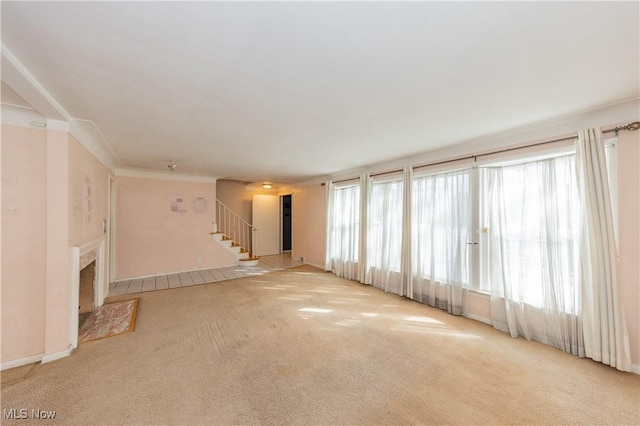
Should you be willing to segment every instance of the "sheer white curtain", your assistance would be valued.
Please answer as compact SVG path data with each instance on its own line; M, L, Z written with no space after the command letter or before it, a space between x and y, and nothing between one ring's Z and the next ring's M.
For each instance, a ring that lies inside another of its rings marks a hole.
M360 222L361 209L360 184L356 182L350 184L338 186L330 182L327 191L327 241L325 269L333 272L338 276L354 280L360 280L359 268Z
M630 351L626 324L617 282L617 250L614 232L610 193L607 174L605 153L600 130L596 128L579 131L576 145L576 168L580 199L580 206L584 219L581 229L581 263L583 298L582 303L584 330L584 340L586 356L625 371L631 371Z
M368 194L366 258L367 256L365 283L370 284L385 291L400 294L402 290L402 268L403 208L403 181L400 177L392 180L378 180L374 179L370 181Z
M469 283L468 242L472 242L470 232L471 224L470 169L453 172L413 178L412 187L412 248L412 298L426 304L446 310L453 314L462 315L463 287Z
M514 337L520 335L580 356L584 356L583 332L580 317L581 289L579 283L579 229L580 219L575 178L575 158L573 155L503 167L485 169L483 173L484 189L484 217L486 229L489 234L488 243L489 276L491 292L491 314L494 327L508 332Z

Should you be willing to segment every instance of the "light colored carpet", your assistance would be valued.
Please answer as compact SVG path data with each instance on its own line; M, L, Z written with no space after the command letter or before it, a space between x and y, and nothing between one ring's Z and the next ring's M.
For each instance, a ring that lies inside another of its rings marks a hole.
M114 336L134 331L139 299L104 304L97 308L92 312L87 320L80 326L78 341L82 343Z
M29 364L5 370L0 372L0 383L4 385L8 383L20 380L25 379L31 371L35 368L38 363Z
M534 342L512 338L481 323L443 312L307 266L256 277L141 294L136 332L83 345L70 357L36 367L26 379L2 387L2 408L34 408L57 411L56 419L47 423L75 424L422 424L640 424L640 377L566 354Z

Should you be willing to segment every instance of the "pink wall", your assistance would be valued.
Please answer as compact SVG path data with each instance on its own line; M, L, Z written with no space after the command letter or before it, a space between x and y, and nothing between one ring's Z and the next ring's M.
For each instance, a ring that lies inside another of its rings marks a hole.
M629 334L632 362L636 366L640 366L640 131L634 132L620 132L618 142L618 214L619 236L619 276L618 276Z
M46 131L2 125L2 231L1 298L2 309L1 320L2 326L1 363L24 357L40 354L44 352L45 336L45 322L46 246Z
M100 221L108 211L108 185L109 171L99 162L67 132L26 128L2 125L2 134L2 349L1 360L3 364L42 355L50 360L65 355L69 350L71 301L70 248L103 237ZM86 221L84 176L90 177L92 184L92 222Z
M322 268L324 268L325 260L325 249L326 231L325 227L326 217L326 204L325 187L318 184L308 186L295 188L292 195L293 214L292 219L293 224L292 237L292 257L297 258L304 257L306 263Z
M69 160L68 171L68 200L69 246L76 246L102 239L104 243L104 255L103 262L98 266L103 269L104 282L96 284L102 286L103 294L107 295L109 282L108 272L109 260L109 241L108 234L103 232L102 219L109 219L109 196L111 172L101 163L78 141L73 136L69 135L68 156ZM88 195L89 187L91 194Z
M115 279L120 279L234 265L236 257L212 241L210 233L215 219L214 204L216 196L216 183L191 182L135 177L118 177L117 182ZM194 200L198 197L203 197L207 204L207 211L203 213L194 212ZM183 198L186 212L172 212L170 204L178 198Z
M104 166L85 148L74 137L70 135L69 143L69 245L75 246L102 238L108 239L102 228L101 220L109 218L109 187L110 171ZM91 195L90 200L87 194L87 186L91 186Z
M58 357L57 353L62 353L68 349L70 342L69 332L70 328L71 293L70 280L70 265L68 188L69 162L68 154L69 136L67 132L47 130L46 150L47 156L47 199L46 258L47 265L46 284L45 333L45 356Z

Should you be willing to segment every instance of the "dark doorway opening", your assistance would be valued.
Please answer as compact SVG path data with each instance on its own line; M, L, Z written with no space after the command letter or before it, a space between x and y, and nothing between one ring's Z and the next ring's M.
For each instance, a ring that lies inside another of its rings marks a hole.
M96 261L94 260L80 271L79 286L79 304L78 308L79 320L79 328L87 320L94 309L94 302L95 292L94 288L96 269Z
M291 251L292 247L292 195L285 195L281 196L282 214L282 252L286 252Z

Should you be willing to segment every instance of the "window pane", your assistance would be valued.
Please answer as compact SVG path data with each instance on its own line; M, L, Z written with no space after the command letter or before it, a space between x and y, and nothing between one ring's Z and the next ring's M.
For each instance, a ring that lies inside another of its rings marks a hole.
M444 283L469 285L469 248L471 224L470 187L470 170L461 171L415 178L413 182L412 203L412 266L414 276Z
M403 213L403 181L398 181L372 182L370 198L370 206L368 214L369 226L367 238L367 246L368 268L375 268L387 271L400 272L401 264Z
M359 233L360 211L360 190L359 186L352 186L343 188L334 188L333 208L331 212L332 218L330 222L332 225L330 239L331 243L329 250L331 258L346 261L358 262L358 256Z
M492 293L535 306L545 306L545 301L552 297L566 311L574 311L578 277L578 245L579 222L577 192L574 167L575 156L567 156L499 168L486 169L483 173L483 192L485 224L488 232L486 266L488 283L483 284L490 288Z

